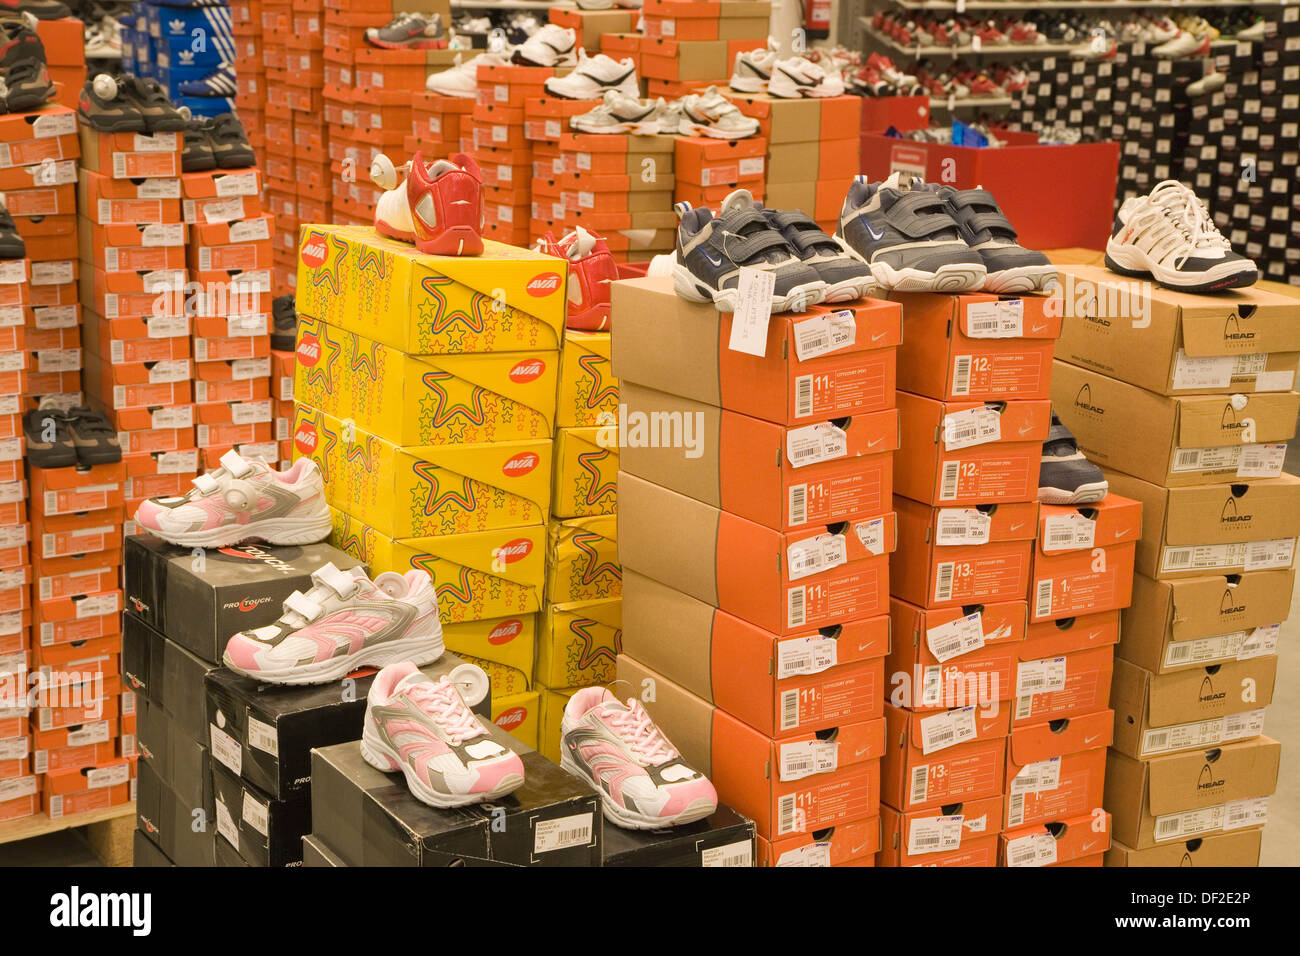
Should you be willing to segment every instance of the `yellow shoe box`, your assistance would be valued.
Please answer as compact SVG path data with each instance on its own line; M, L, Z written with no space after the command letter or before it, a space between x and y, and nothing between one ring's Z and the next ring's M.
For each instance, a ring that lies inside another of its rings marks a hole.
M490 444L401 447L300 403L295 410L294 440L295 454L312 457L326 477L328 502L350 514L365 516L369 525L386 536L399 539L542 524L549 508L552 441L544 438Z
M492 718L495 723L532 749L537 749L539 741L539 695L537 691L528 692L500 697L494 696L492 702Z
M531 613L539 610L545 568L544 555L546 527L542 525L442 536L393 539L355 517L332 507L333 530L330 543L367 564L373 575L387 571L402 573L413 568L424 569L431 577L438 592L440 617L444 625Z
M618 447L604 447L600 442L608 437L612 429L601 427L559 428L556 433L554 456L554 479L552 491L552 514L560 518L568 518L615 513L617 500Z
M448 650L481 666L493 680L493 693L518 692L532 688L532 676L536 659L537 613L500 618L494 618L443 625L443 641ZM502 689L497 691L498 679Z
M548 759L557 764L560 762L561 748L561 728L564 709L572 695L580 689L576 687L560 688L551 688L539 685L538 689L539 697L540 717L538 750Z
M565 334L561 363L559 391L556 414L556 427L579 427L614 424L618 422L618 380L613 376L610 361L610 332L584 332L568 330Z
M622 592L622 571L617 552L617 519L614 514L551 521L548 530L545 600L546 604L560 604L620 597Z
M539 621L538 652L536 679L542 685L553 687L579 687L610 682L615 679L616 659L621 650L621 623L622 601L618 599L547 606Z
M566 262L549 255L488 240L480 256L436 256L420 253L413 244L380 236L372 227L307 225L300 232L296 304L298 312L410 354L423 355L485 352L558 351L566 315Z
M466 654L459 654L465 661L481 668L488 675L493 697L511 696L524 693L529 690L530 680L520 670L489 660Z
M294 391L296 399L398 445L473 444L548 437L553 432L559 352L546 350L418 357L324 323L304 320L299 331Z

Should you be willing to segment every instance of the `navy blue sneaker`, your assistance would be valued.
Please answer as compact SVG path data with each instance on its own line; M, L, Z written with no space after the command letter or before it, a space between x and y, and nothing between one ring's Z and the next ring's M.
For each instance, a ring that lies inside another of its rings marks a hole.
M831 303L853 301L866 296L877 288L869 266L850 254L832 237L828 235L805 213L800 210L780 211L764 208L763 213L771 225L785 238L801 261L813 268L826 285L823 301Z
M950 213L960 226L962 236L970 247L979 253L987 270L982 290L1002 294L1040 291L1059 283L1057 269L1042 252L1026 249L1018 244L1016 232L990 192L982 188L960 190L932 183L929 187L944 199Z
M180 83L177 88L179 93L184 96L217 97L229 98L236 95L237 89L235 69L232 64L225 63L201 78Z
M1038 501L1049 504L1064 505L1094 503L1104 499L1108 492L1108 483L1101 469L1082 454L1074 437L1053 410L1048 438L1044 441L1040 469Z
M674 284L677 294L692 301L713 302L720 312L735 312L740 268L744 266L773 272L775 280L771 312L802 311L822 300L827 284L810 265L803 263L784 237L772 227L748 190L738 189L726 197L716 218L708 208L692 208L688 202L679 202L674 207L680 219L674 263Z
M889 290L958 292L979 289L988 271L979 252L969 247L944 200L915 177L896 172L880 184L871 184L864 175L856 177L850 186L843 205L836 239L849 251L868 264L877 283Z

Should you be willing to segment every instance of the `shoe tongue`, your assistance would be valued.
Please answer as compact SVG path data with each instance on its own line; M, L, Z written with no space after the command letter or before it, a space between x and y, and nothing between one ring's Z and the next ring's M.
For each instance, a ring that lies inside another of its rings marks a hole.
M458 167L446 160L440 160L427 167L429 178L435 180L450 172L457 171Z
M910 174L899 171L895 171L881 185L882 189L889 188L899 192L904 192L909 191L915 188L920 184L920 180Z
M567 236L561 241L561 245L567 248L567 257L572 260L577 260L589 255L596 243L596 237L589 233L581 226L575 228L574 232Z

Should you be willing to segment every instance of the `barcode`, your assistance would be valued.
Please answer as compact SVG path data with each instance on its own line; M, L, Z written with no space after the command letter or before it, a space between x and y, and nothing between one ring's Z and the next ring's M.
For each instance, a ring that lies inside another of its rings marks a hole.
M948 601L952 599L952 588L954 572L954 562L944 562L939 565L938 579L936 586L935 601Z
M1169 645L1168 656L1169 663L1176 663L1190 657L1192 648L1190 643L1177 643Z
M1038 676L1032 676L1028 678L1021 678L1019 682L1020 687L1027 690L1031 693L1036 693L1038 688L1046 686L1046 675Z
M793 793L779 798L778 829L778 834L784 834L794 831L795 799Z
M807 519L807 498L806 485L796 485L790 489L789 512L789 524L794 525L805 523Z
M1185 567L1189 567L1191 562L1192 550L1187 548L1166 551L1163 566L1164 569L1169 569Z
M1024 719L1030 716L1032 712L1032 695L1017 698L1016 712L1015 717L1017 720Z
M821 453L821 447L819 443L813 442L797 446L791 454L792 464L806 458L817 456Z
M920 849L926 849L939 846L941 839L941 835L937 831L923 833L912 838L912 842L914 846Z
M1052 609L1053 587L1052 579L1048 578L1036 583L1035 616L1040 618L1050 616Z
M943 473L940 494L940 500L951 500L957 498L958 488L959 462L946 462L943 467Z
M712 865L718 867L751 867L753 863L752 851L747 843L736 849L727 850L719 857L714 858Z
M782 693L781 710L781 730L789 729L798 725L799 719L798 690L790 690Z
M957 356L955 363L953 395L968 395L970 388L971 356Z
M805 589L802 585L790 589L788 593L788 626L802 626L805 621Z
M1018 825L1023 821L1024 811L1024 794L1013 794L1010 799L1008 814L1008 826L1014 826Z
M1048 550L1057 550L1067 548L1073 543L1073 531L1069 528L1052 527L1048 532L1046 545Z
M1146 745L1144 749L1149 752L1163 749L1167 747L1168 741L1168 732L1149 733L1146 739Z
M1200 468L1200 459L1201 453L1199 449L1188 449L1186 450L1177 450L1176 452L1173 470L1193 470Z
M812 376L800 376L796 378L795 411L795 417L806 417L811 415L813 411L813 385Z
M1032 842L1018 845L1008 845L1008 865L1014 867L1032 864L1036 857L1035 847Z
M913 768L909 802L913 804L924 802L926 798L928 787L928 764Z
M999 323L997 317L991 317L987 318L980 318L968 319L968 335L974 337L982 333L995 332L999 330Z
M558 841L565 844L580 841L586 841L588 838L588 828L584 827L568 829L559 831Z
M1172 817L1157 821L1157 834L1161 836L1166 836L1178 833L1181 829L1181 817Z
M786 760L785 769L787 773L796 773L811 770L813 763L811 754L794 757Z

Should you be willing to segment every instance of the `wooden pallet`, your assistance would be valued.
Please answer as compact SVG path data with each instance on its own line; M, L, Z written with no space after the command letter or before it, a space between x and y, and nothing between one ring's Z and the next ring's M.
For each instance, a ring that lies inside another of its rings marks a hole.
M132 862L132 832L134 828L135 804L129 803L124 805L51 820L40 812L32 816L0 824L0 845L73 828L80 828L95 855L106 866L130 866Z

